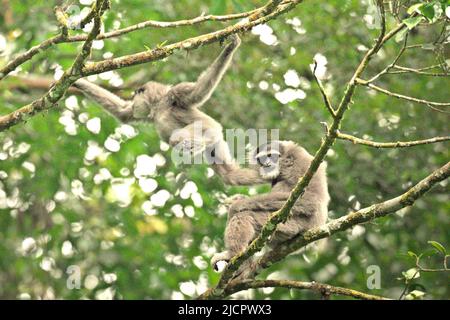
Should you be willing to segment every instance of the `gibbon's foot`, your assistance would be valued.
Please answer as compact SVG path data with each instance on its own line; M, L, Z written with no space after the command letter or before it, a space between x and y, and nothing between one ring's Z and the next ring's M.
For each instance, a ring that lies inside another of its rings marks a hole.
M231 257L228 251L224 251L214 255L211 260L211 264L213 268L216 272L222 272L225 267L228 263L231 258Z

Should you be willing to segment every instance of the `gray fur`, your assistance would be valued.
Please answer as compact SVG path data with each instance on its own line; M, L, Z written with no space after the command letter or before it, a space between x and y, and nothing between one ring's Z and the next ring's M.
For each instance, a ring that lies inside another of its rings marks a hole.
M269 215L278 210L284 205L294 187L307 170L313 158L305 149L290 141L273 142L267 146L265 150L256 152L255 157L262 157L265 161L260 161L256 166L264 171L259 171L262 176L266 172L270 172L264 178L273 180L272 190L268 193L235 200L230 206L225 234L225 242L226 250L214 256L211 262L215 268L218 261L227 261L237 254L243 251L247 246L259 233L262 227L267 221ZM290 217L286 223L279 225L269 244L272 248L313 227L320 226L326 222L328 213L328 205L330 198L328 193L326 173L326 164L322 164L315 174L300 200L293 207ZM272 161L267 161L268 156L273 157ZM278 176L273 176L273 172L277 172ZM275 148L277 152L270 151Z
M225 183L234 184L247 184L248 180L263 182L259 175L249 169L241 169L235 162L223 137L222 126L214 119L198 109L208 100L221 80L231 61L234 53L240 44L240 40L237 35L233 35L230 42L222 51L213 63L200 76L196 82L185 82L174 85L168 85L155 82L149 82L137 90L131 101L125 101L108 91L86 80L80 79L74 85L101 105L109 112L123 122L140 121L153 122L161 139L167 142L174 147L180 147L184 150L194 153L205 150L209 151L213 150L215 162L213 166L217 173L223 177ZM201 136L194 136L194 128L200 121L202 129ZM228 180L223 175L233 171L236 178Z

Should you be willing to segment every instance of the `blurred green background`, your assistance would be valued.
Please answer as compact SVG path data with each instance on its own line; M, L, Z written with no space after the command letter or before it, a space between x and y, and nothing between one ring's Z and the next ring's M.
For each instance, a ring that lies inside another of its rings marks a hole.
M0 134L0 298L114 299L191 299L216 282L219 276L208 265L213 252L222 250L226 213L220 201L232 194L266 192L269 187L247 188L227 187L205 166L174 167L166 144L160 142L152 125L122 126L97 105L79 95L68 94L56 108ZM325 131L319 122L330 121L310 72L310 65L315 57L321 62L324 85L336 104L355 68L377 34L374 8L370 1L333 0L329 1L308 1L268 24L272 30L261 37L254 32L242 35L242 45L235 56L233 64L204 110L228 128L278 128L282 140L294 140L314 154ZM443 258L426 242L433 239L448 248L450 242L448 183L443 182L409 208L390 216L333 236L323 253L291 256L263 273L261 277L319 281L395 298L399 297L405 286L404 272L415 265L407 251L431 253L422 263L431 268L441 268ZM446 143L403 149L374 149L338 140L327 158L330 195L330 218L337 218L353 210L396 196L446 162L450 156ZM394 99L359 87L352 107L343 122L342 131L377 141L415 140L447 135L449 115L424 106ZM262 0L114 1L103 22L106 31L151 19L169 21L196 17L202 13L223 14L246 11L264 4ZM57 30L52 8L62 1L1 1L0 27L0 67L14 55L56 34ZM152 80L170 83L193 81L221 50L218 43L189 52L178 52L165 60L100 75L100 84L111 87L119 86L121 95L128 98L137 85ZM97 60L129 54L216 30L227 24L207 21L201 25L172 29L147 29L95 44L92 59ZM402 74L381 77L376 84L393 91L435 101L450 101L449 78ZM53 77L60 69L69 67L79 48L78 44L60 44L21 66L19 75L26 77ZM10 112L44 94L12 76L0 82L0 115ZM448 273L423 273L407 289L424 291L427 299L449 299ZM448 58L445 51L420 49L408 50L398 64L416 68L437 64ZM240 293L241 298L301 299L318 297L315 293L282 289L266 289ZM392 62L402 43L392 40L372 62L365 75L373 75ZM442 31L442 22L431 27L414 29L409 39L409 44L432 43ZM367 266L378 265L381 271L381 289L367 289ZM279 92L288 94L289 83L303 98L282 104ZM70 287L80 275L80 289ZM143 163L149 172L139 172ZM396 22L390 17L390 27Z

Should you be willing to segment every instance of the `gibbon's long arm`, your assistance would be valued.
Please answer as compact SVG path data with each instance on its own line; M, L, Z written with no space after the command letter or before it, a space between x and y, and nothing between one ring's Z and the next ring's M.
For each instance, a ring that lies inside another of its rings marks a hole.
M289 197L290 192L269 192L271 193L256 195L248 198L244 198L236 201L232 206L230 210L234 212L234 213L246 211L251 211L256 212L260 211L269 212L279 210L284 204Z
M212 167L216 173L220 176L225 184L230 185L235 185L246 186L260 184L271 183L260 176L259 171L254 169L248 168L242 168L236 163L225 163L223 164L212 164Z
M188 106L200 106L206 102L211 96L213 92L221 80L231 61L234 53L239 46L241 41L237 35L232 35L232 42L225 47L216 59L199 77L194 86L190 94L186 97Z
M74 84L75 87L81 90L85 94L94 100L110 113L123 122L128 122L133 120L132 102L124 100L107 90L99 86L84 79L78 79Z

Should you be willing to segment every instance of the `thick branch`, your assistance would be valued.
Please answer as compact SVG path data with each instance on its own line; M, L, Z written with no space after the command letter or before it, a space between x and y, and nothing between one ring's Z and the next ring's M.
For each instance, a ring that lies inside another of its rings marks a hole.
M225 291L226 295L230 295L239 291L250 289L277 287L291 289L315 291L323 296L336 295L346 296L363 300L390 300L387 298L369 294L351 289L340 287L331 286L331 285L314 282L306 282L287 280L256 280L249 282L242 282L230 285Z
M162 59L174 53L174 51L184 49L192 49L207 44L220 41L230 35L235 33L247 31L256 25L264 23L282 14L288 12L304 0L293 0L280 5L271 13L267 15L250 22L241 22L216 32L211 33L197 37L184 40L171 45L166 46L152 50L135 54L114 59L101 61L97 63L91 63L83 68L81 77L89 75L122 68ZM49 104L47 99L42 98L18 110L4 116L0 118L0 132L18 123L25 121L38 112L49 109L56 104ZM81 76L77 76L77 78L71 79L69 86ZM57 101L61 97L52 100ZM66 86L59 86L60 89Z
M346 90L337 110L331 126L328 130L327 134L304 176L301 178L291 193L288 199L281 209L272 214L256 239L249 245L245 251L232 258L224 271L220 280L216 287L209 291L208 296L212 298L222 296L225 288L233 278L234 274L245 261L263 248L270 237L276 230L277 225L284 222L288 219L291 210L298 199L300 199L313 176L318 169L335 140L343 117L351 102L357 84L356 80L363 72L366 68L372 56L376 54L384 43L394 36L398 32L405 27L402 24L386 35L385 14L381 0L378 0L379 6L381 12L382 22L381 32L374 45L365 55L348 84Z
M226 15L203 15L195 18L170 22L158 21L151 20L139 23L128 27L105 33L97 35L96 40L103 40L117 37L136 31L151 27L156 28L171 28L185 26L190 26L202 23L208 21L228 21L247 17L262 10L262 7L254 10L242 13ZM44 41L40 44L35 46L17 57L0 70L0 81L19 66L32 58L36 55L46 50L55 45L62 43L68 43L86 41L88 36L84 34L72 36L62 34ZM81 21L81 28L92 19L91 14L90 14Z
M402 141L384 143L380 142L376 142L359 138L351 135L345 134L338 132L337 138L340 139L350 141L355 144L359 144L368 146L376 148L400 148L411 147L415 146L435 143L442 142L450 140L450 136L436 137L424 140L410 141L400 142Z
M438 169L404 193L392 199L379 203L370 206L331 221L323 226L316 228L310 230L290 241L276 251L271 251L259 260L257 266L259 268L265 268L282 259L287 255L301 248L310 243L330 236L338 232L346 230L356 225L367 222L382 217L406 207L413 205L416 200L422 196L436 184L448 178L450 174L450 161L442 167Z
M81 77L81 70L86 60L91 52L93 42L100 31L101 23L101 16L103 13L103 5L106 0L96 0L96 13L94 20L94 25L86 41L83 45L80 52L76 57L72 65L43 97L11 113L4 116L0 116L0 131L3 131L18 123L26 121L35 114L42 111L47 110L57 104L58 101L63 97L67 90L75 81Z
M292 1L281 4L272 12L255 20L239 22L224 29L178 42L151 50L103 61L87 64L83 71L83 75L85 76L137 65L153 61L160 60L169 56L178 50L191 50L207 44L220 41L233 34L245 32L250 30L257 25L262 24L279 16L280 15L289 11L299 4L304 0L292 0Z

